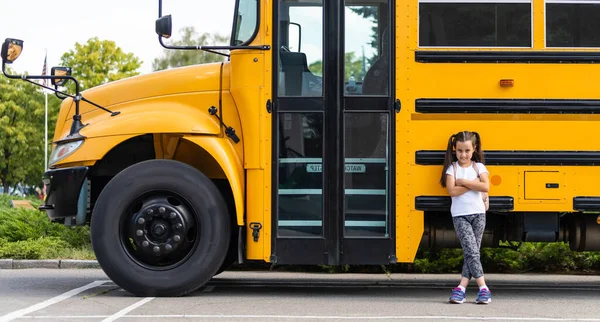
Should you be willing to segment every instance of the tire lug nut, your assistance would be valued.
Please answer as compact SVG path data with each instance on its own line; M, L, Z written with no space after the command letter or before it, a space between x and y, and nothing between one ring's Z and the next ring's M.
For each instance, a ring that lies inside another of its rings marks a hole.
M160 247L158 246L154 246L153 250L156 254L157 253L160 251Z
M153 214L153 210L152 209L148 209L147 214L152 215Z
M139 218L137 222L139 223L137 224L144 224L145 223L145 219L143 218Z
M145 233L141 230L137 230L136 233L137 236L143 236L144 234Z
M173 248L172 247L170 244L166 244L165 247L166 250L169 251Z
M149 242L147 241L143 241L142 244L143 247L148 247L149 246Z
M170 218L172 219L176 218L176 213L175 212L171 212L170 214Z
M165 213L166 210L165 207L160 207L159 209L159 213Z
M180 237L179 235L176 235L173 237L174 241L179 242L181 238Z

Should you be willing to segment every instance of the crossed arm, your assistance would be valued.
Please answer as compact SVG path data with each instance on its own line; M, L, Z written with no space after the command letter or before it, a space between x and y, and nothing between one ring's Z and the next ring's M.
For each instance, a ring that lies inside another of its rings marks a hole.
M447 179L446 186L450 196L455 197L463 194L471 190L483 192L488 192L490 183L488 173L484 173L480 175L479 179L470 180L464 179L454 179L454 176L451 175L447 175Z

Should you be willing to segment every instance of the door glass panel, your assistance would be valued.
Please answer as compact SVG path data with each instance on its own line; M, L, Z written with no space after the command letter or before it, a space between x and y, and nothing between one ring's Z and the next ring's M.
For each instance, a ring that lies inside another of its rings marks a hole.
M323 177L322 173L323 139L322 135L323 123L323 114L319 112L312 112L308 113L279 113L278 132L279 155L278 184L278 237L307 237L322 236L323 230L323 200L322 195Z
M279 96L321 97L323 93L322 73L323 69L323 10L322 1L312 1L308 4L290 0L280 1L279 20L279 78L278 82Z
M389 77L390 55L388 24L388 0L378 0L364 6L349 5L346 0L345 15L345 45L344 78L344 92L345 96L354 95L387 95L389 91Z
M388 122L389 113L345 113L345 172L344 181L345 193L344 216L345 236L350 237L354 236L389 237L388 214L389 183Z

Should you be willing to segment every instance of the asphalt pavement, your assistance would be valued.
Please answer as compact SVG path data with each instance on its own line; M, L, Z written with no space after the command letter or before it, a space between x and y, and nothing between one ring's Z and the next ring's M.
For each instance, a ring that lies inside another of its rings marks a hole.
M212 279L206 287L183 297L170 298L136 297L117 286L99 269L9 269L0 271L0 321L19 321L37 319L57 321L250 321L447 321L483 320L502 321L600 321L600 276L525 274L514 275L490 274L485 276L493 295L492 303L487 305L474 305L476 290L474 280L467 290L467 302L459 305L449 304L447 300L459 277L457 274L347 274L256 272L225 272Z

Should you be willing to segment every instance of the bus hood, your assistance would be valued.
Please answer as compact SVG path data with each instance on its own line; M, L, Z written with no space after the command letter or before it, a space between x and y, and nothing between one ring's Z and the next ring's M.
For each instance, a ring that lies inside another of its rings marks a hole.
M108 83L82 92L84 98L113 111L120 111L120 105L129 102L177 94L225 90L229 88L229 83L226 79L220 85L221 66L228 69L229 63L214 63L190 66L171 69L133 77ZM55 140L68 134L75 108L73 101L69 98L62 103L61 109L58 119ZM82 101L80 105L80 113L82 117L82 121L85 125L87 119L98 113L107 113L92 105Z

